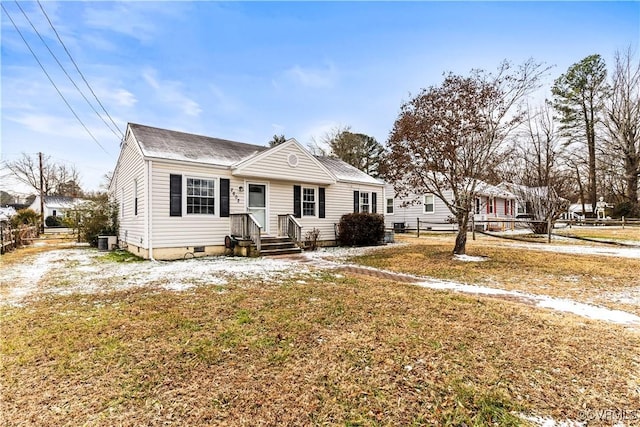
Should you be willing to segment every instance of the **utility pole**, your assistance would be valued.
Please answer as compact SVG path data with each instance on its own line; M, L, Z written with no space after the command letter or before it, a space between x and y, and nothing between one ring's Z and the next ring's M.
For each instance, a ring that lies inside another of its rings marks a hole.
M44 233L45 218L44 217L44 198L43 167L43 153L39 151L39 160L40 182L40 209L41 213L40 224L40 233Z

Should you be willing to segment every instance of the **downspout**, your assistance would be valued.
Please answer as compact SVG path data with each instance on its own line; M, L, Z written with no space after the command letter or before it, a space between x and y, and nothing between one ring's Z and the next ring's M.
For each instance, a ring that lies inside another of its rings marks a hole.
M149 249L149 257L151 261L156 261L153 256L153 250L152 227L152 193L153 195L152 186L152 161L147 159L147 231L146 229L147 237L147 242Z

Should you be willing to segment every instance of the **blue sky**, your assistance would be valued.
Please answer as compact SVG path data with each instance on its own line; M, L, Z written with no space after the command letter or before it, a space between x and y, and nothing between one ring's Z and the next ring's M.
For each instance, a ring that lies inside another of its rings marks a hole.
M346 126L385 142L403 101L423 88L441 83L443 72L466 74L473 68L495 69L504 58L518 64L530 58L555 66L537 100L548 96L550 83L572 64L593 53L599 53L610 64L616 50L640 49L640 2L232 2L62 2L41 1L44 8L79 67L121 131L132 122L264 145L275 134L284 134L306 144L338 126ZM1 25L1 161L12 161L23 153L43 152L59 163L74 165L80 170L83 189L97 190L105 173L114 169L119 151L119 141L77 92L33 30L15 2L1 2L63 94L99 142L95 143L67 108L27 48L3 10ZM83 83L36 2L19 2L35 27L97 110L101 110ZM26 191L0 171L0 190Z

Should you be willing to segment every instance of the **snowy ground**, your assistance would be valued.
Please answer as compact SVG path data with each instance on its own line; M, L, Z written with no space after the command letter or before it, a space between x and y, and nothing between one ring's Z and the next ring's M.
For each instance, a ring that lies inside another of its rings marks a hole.
M345 266L345 260L353 256L386 248L382 246L367 248L327 248L314 252L308 252L299 257L275 258L212 257L168 262L133 262L117 263L103 260L104 252L83 248L52 250L28 257L22 263L3 268L0 277L2 281L0 305L21 305L26 298L49 294L97 293L143 287L182 291L201 285L214 285L222 286L230 280L249 279L275 283L296 277L303 281L304 276L313 276L323 270L330 270ZM640 317L626 312L560 298L460 283L424 277L403 275L414 279L417 285L434 289L482 295L510 297L541 307L570 313L589 318L626 325L640 329ZM591 254L640 258L640 249L578 245L567 246L557 245L531 246L515 244L529 249L581 254ZM610 295L612 300L629 304L640 304L640 287ZM484 262L484 257L456 256L460 262Z

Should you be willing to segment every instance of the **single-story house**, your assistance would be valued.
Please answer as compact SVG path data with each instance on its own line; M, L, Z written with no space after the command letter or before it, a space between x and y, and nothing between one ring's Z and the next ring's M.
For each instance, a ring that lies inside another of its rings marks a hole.
M417 229L419 220L421 230L426 229L437 231L457 230L457 226L451 212L442 200L432 193L422 194L416 194L403 198L396 197L394 189L392 184L386 183L385 188L385 227L399 231L406 229ZM476 184L476 193L474 197L473 218L484 229L506 226L500 220L513 220L516 215L517 204L515 195L508 191L481 181ZM453 192L449 191L444 195L453 199Z
M319 231L318 244L327 245L336 243L336 226L343 214L354 212L382 212L383 183L338 159L313 155L294 138L274 147L249 144L136 124L129 122L108 192L119 204L119 243L131 252L146 259L176 259L190 256L222 254L227 246L249 239L258 251L266 252L262 246L267 237L282 237L298 242L304 240L306 234L315 229Z
M595 217L595 215L592 208L591 203L585 203L584 206L580 203L575 203L569 205L566 212L561 215L561 218L567 220L583 220L587 217Z
M84 199L61 196L44 196L44 219L50 216L63 218L71 211L77 207L77 206L85 201ZM37 196L28 208L40 214L40 196Z

